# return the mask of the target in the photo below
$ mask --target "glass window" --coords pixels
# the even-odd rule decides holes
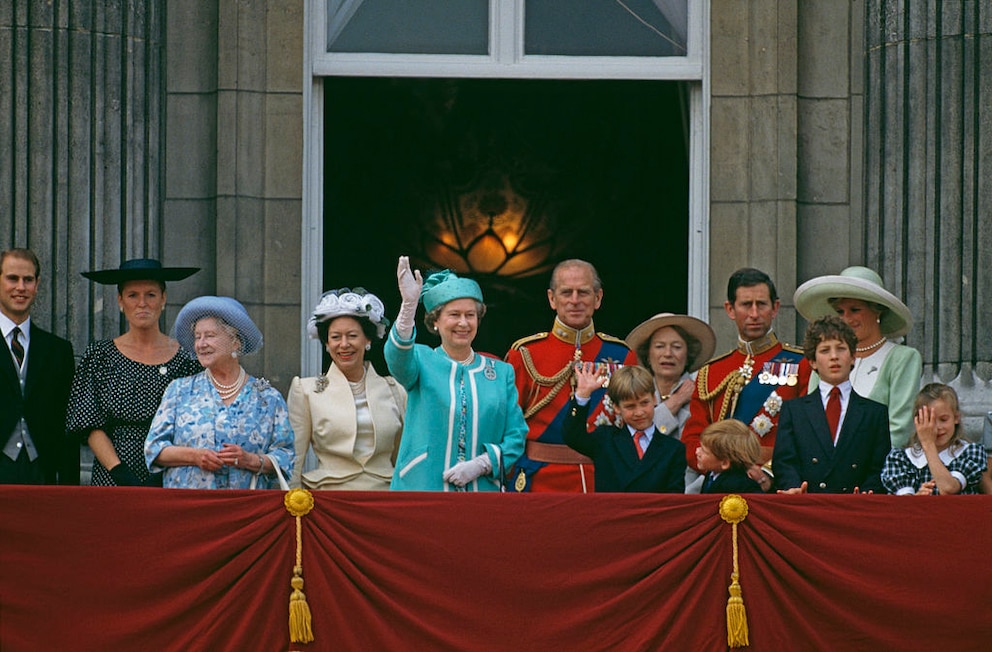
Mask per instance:
[[[654,57],[686,55],[687,13],[687,0],[585,0],[581,3],[563,2],[559,0],[525,0],[525,53],[531,55],[609,56],[637,56]]]
[[[327,0],[327,52],[433,54],[488,54],[489,22],[489,0],[483,0],[337,0]]]

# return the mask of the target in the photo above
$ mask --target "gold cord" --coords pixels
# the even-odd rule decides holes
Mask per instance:
[[[527,348],[521,347],[519,351],[525,368],[531,378],[535,383],[535,387],[531,397],[532,402],[524,412],[524,418],[528,419],[551,402],[571,378],[574,372],[574,362],[570,361],[558,372],[553,376],[543,376],[537,370]],[[539,401],[533,402],[540,387],[552,387]]]

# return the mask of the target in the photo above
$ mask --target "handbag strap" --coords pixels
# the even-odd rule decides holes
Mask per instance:
[[[270,460],[279,482],[279,488],[284,491],[288,491],[290,489],[289,485],[284,476],[281,469],[274,456],[270,454],[263,456]],[[250,484],[249,489],[253,490],[257,489],[258,474],[253,474]]]

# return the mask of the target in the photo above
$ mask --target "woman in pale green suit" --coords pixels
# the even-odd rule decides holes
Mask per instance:
[[[922,361],[919,351],[898,342],[912,327],[912,318],[906,305],[883,287],[881,277],[874,270],[852,265],[837,275],[817,277],[802,284],[794,293],[794,304],[801,315],[810,321],[823,315],[836,313],[854,330],[859,340],[855,352],[855,366],[849,378],[857,394],[888,406],[892,447],[905,447],[914,431],[913,418],[914,399],[920,388]],[[819,377],[814,373],[810,380],[810,391],[817,386]]]

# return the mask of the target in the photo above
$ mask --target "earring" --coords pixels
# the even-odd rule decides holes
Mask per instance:
[[[239,358],[238,357],[238,352],[236,351],[232,351],[231,353],[231,357],[235,359]]]
[[[366,351],[370,351],[372,347],[371,344],[372,343],[366,343],[365,348]]]

